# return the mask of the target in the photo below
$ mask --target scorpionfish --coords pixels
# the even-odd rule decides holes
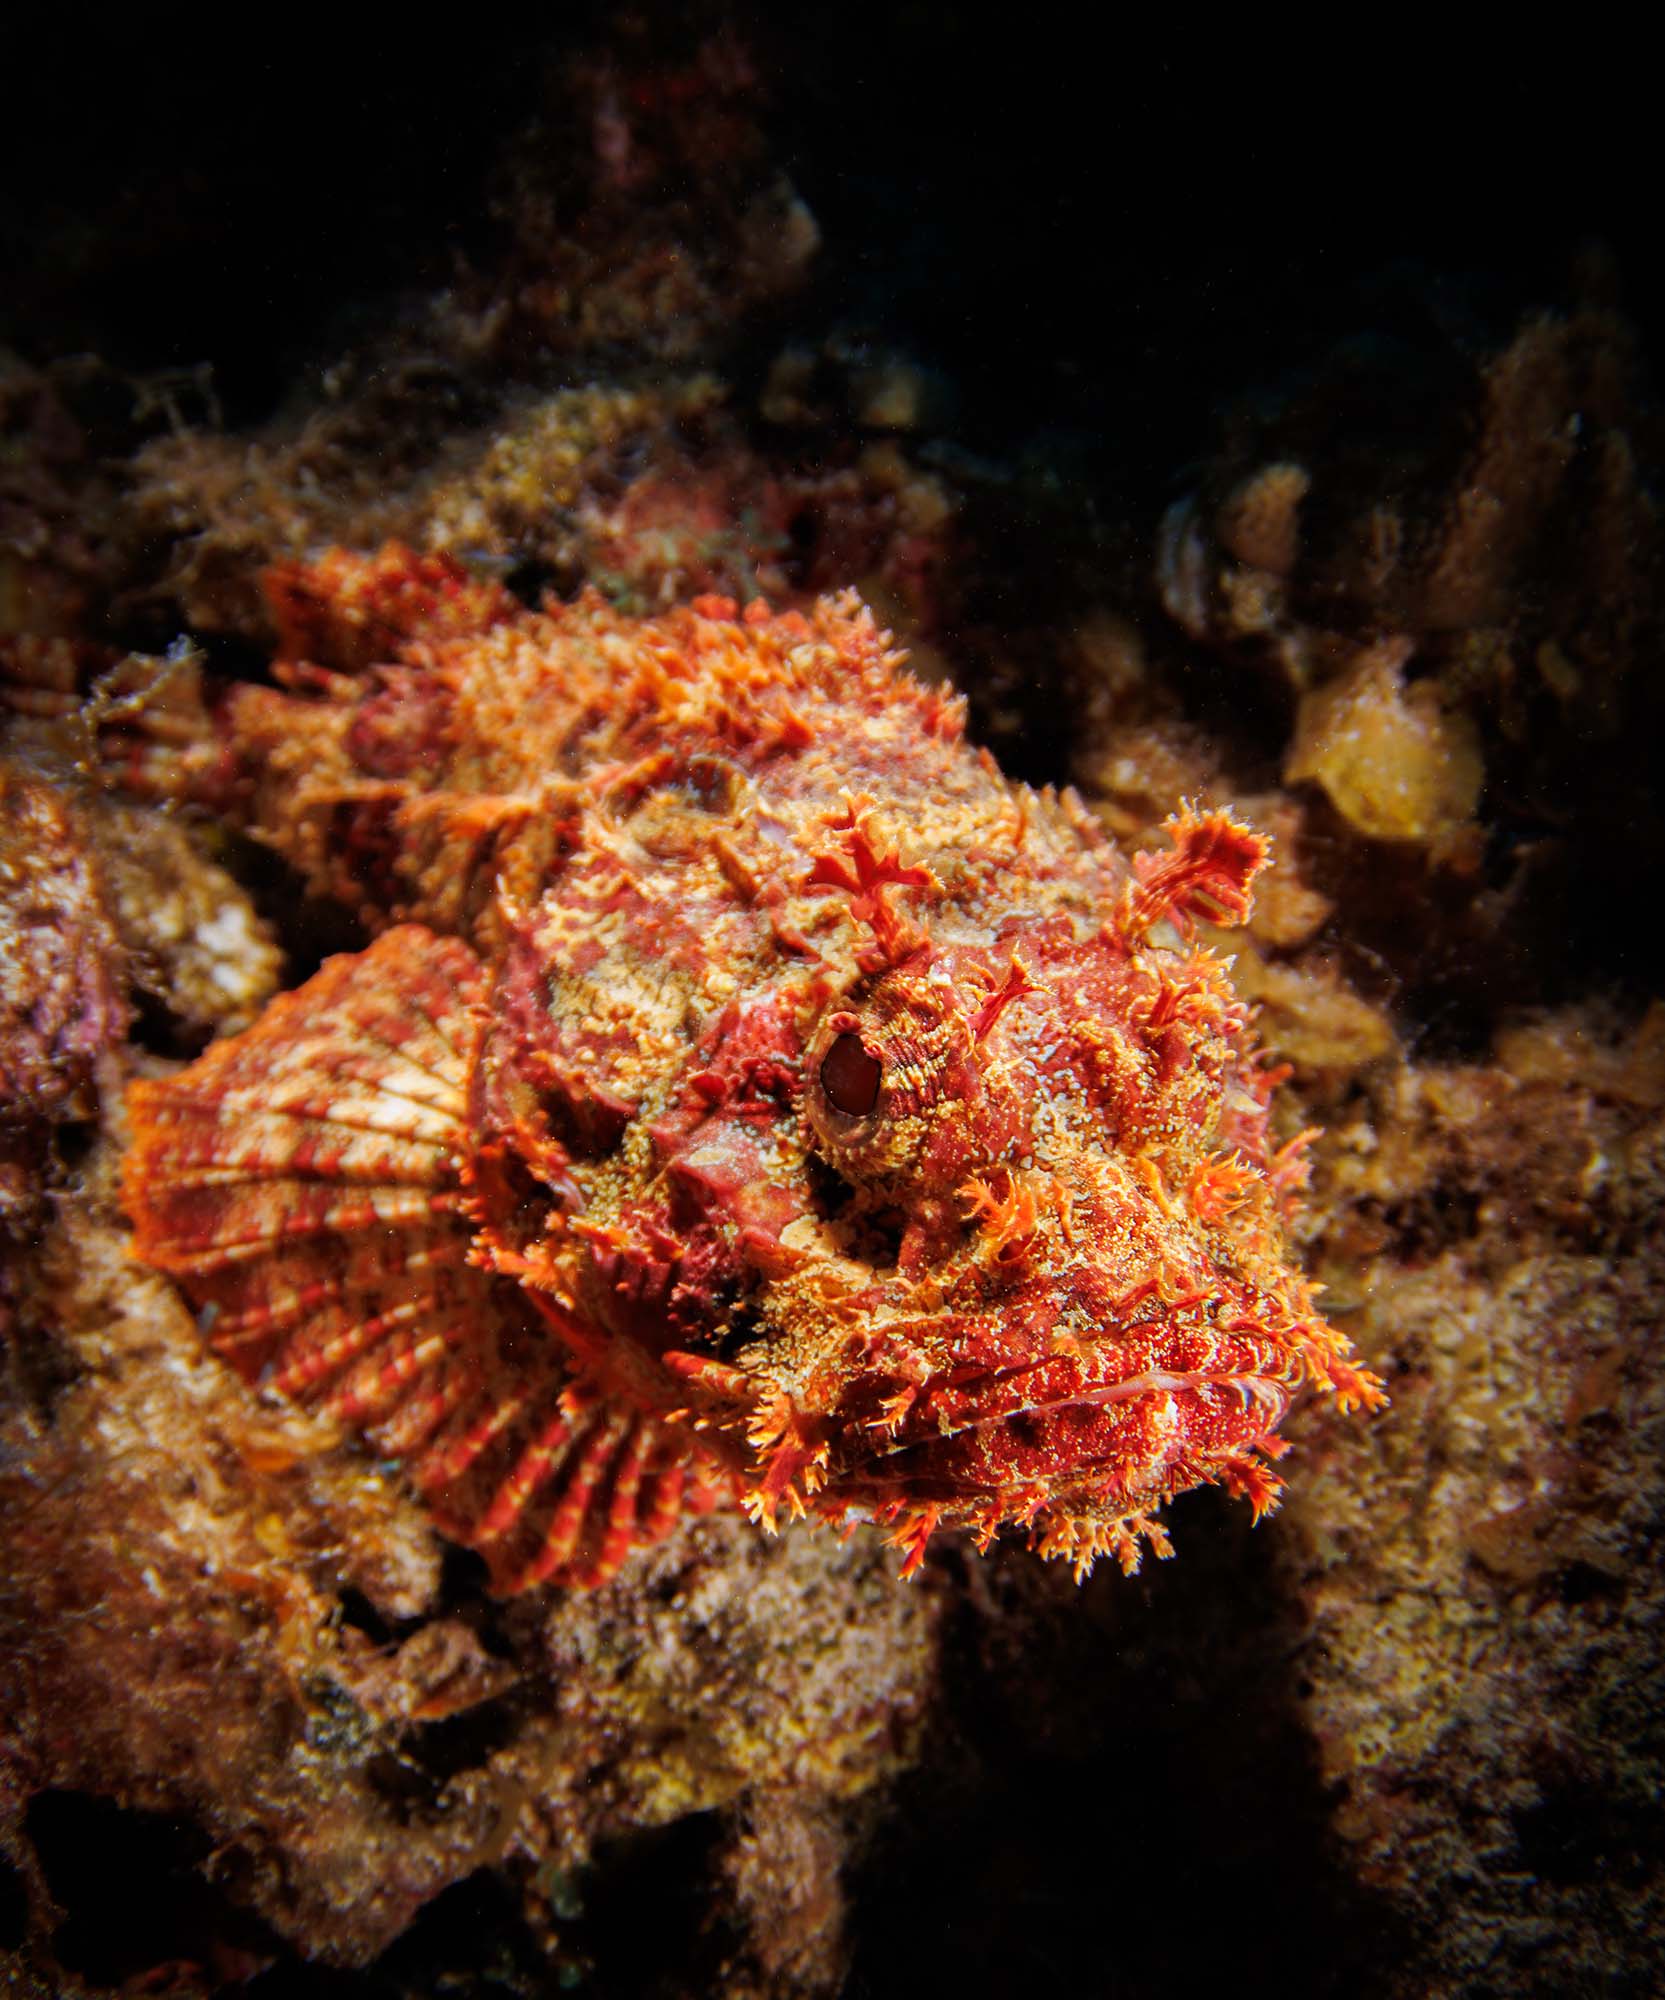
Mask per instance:
[[[649,620],[622,616],[595,596],[535,611],[448,561],[393,548],[280,568],[266,582],[281,641],[271,683],[222,690],[204,742],[135,745],[133,769],[171,755],[190,786],[364,916],[374,942],[338,958],[174,1076],[135,1083],[124,1193],[140,1258],[178,1279],[219,1355],[251,1382],[329,1414],[402,1468],[441,1532],[484,1556],[496,1591],[600,1582],[689,1511],[737,1501],[769,1529],[790,1515],[887,1524],[910,1572],[939,1526],[988,1542],[1009,1523],[1083,1574],[1097,1557],[1171,1553],[1155,1511],[1178,1490],[1216,1480],[1263,1512],[1278,1495],[1279,1424],[1305,1384],[1366,1407],[1382,1398],[1289,1260],[1283,1231],[1304,1179],[1300,1148],[1269,1137],[1270,1072],[1221,959],[1195,942],[1195,922],[1241,923],[1266,843],[1225,812],[1180,811],[1160,852],[1124,856],[1076,798],[1014,784],[964,738],[961,698],[915,680],[853,594],[783,614],[710,596]]]

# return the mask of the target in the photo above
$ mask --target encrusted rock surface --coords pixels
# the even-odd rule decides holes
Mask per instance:
[[[1575,1009],[1505,1027],[1491,1061],[1385,1070],[1329,1135],[1319,1176],[1325,1220],[1314,1258],[1363,1348],[1389,1364],[1396,1411],[1354,1463],[1330,1452],[1323,1474],[1287,1511],[1277,1550],[1309,1626],[1300,1657],[1321,1774],[1340,1791],[1335,1823],[1366,1881],[1388,1893],[1422,1939],[1415,1975],[1436,1991],[1629,1990],[1665,1919],[1661,1812],[1665,1501],[1665,1392],[1655,1351],[1665,1267],[1659,1228],[1665,1193],[1665,1013],[1657,1002],[1640,1024]]]

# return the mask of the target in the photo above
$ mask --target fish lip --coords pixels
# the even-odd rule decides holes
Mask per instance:
[[[1103,1408],[1152,1394],[1226,1388],[1236,1392],[1244,1411],[1257,1404],[1264,1415],[1264,1429],[1275,1429],[1293,1405],[1297,1384],[1275,1374],[1147,1367],[1125,1375],[1108,1372],[1088,1378],[1051,1395],[968,1409],[961,1417],[944,1422],[940,1412],[933,1418],[930,1407],[935,1393],[950,1388],[979,1398],[995,1385],[1013,1384],[1067,1357],[1048,1356],[1003,1370],[991,1370],[964,1383],[954,1384],[946,1374],[921,1384],[916,1399],[880,1459],[1033,1415],[1047,1415],[1071,1409]]]
[[[1069,1427],[1048,1422],[1073,1409],[1088,1415],[1141,1398],[1190,1390],[1228,1388],[1240,1401],[1241,1451],[1278,1450],[1275,1434],[1296,1400],[1300,1384],[1291,1374],[1145,1368],[1121,1374],[1106,1370],[1055,1394],[1015,1399],[990,1410],[983,1402],[953,1418],[931,1408],[933,1390],[947,1386],[945,1376],[924,1384],[894,1430],[865,1429],[859,1451],[830,1468],[822,1503],[850,1518],[890,1519],[900,1499],[947,1508],[950,1520],[987,1527],[995,1510],[1004,1521],[1030,1525],[1041,1508],[1108,1496],[1129,1507],[1160,1505],[1175,1489],[1162,1465],[1130,1463],[1118,1439],[1090,1423],[1073,1439]],[[985,1449],[999,1452],[998,1431],[1028,1415],[1049,1423],[1041,1458],[1026,1471],[979,1465]],[[999,1381],[1009,1385],[1062,1357],[1052,1356],[988,1374],[964,1386],[973,1391]],[[1179,1464],[1178,1488],[1210,1476]],[[961,1461],[955,1445],[970,1446],[972,1459]],[[1026,1496],[1033,1505],[1018,1508],[1016,1497]]]

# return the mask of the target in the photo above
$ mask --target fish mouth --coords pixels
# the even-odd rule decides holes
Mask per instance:
[[[1153,1361],[1124,1370],[1092,1370],[1074,1356],[1052,1356],[999,1369],[950,1372],[888,1396],[861,1424],[859,1440],[831,1485],[868,1498],[897,1492],[949,1502],[974,1499],[1018,1487],[1057,1496],[1087,1488],[1135,1497],[1194,1483],[1208,1463],[1276,1445],[1275,1434],[1296,1398],[1298,1371],[1272,1365],[1177,1366]]]
[[[943,1371],[907,1394],[907,1431],[928,1420],[932,1436],[947,1437],[1011,1420],[1079,1408],[1108,1408],[1152,1394],[1186,1393],[1235,1396],[1244,1412],[1258,1405],[1272,1422],[1280,1421],[1292,1403],[1297,1384],[1289,1370],[1146,1366],[1127,1372],[1092,1372],[1075,1356],[1053,1355],[1004,1367]],[[868,1428],[900,1436],[902,1427],[871,1419]]]
[[[1257,1404],[1268,1411],[1268,1422],[1279,1422],[1289,1409],[1293,1391],[1279,1379],[1256,1373],[1152,1368],[1133,1374],[1086,1382],[1050,1395],[1025,1397],[1020,1386],[1017,1400],[957,1424],[938,1434],[954,1435],[963,1429],[976,1429],[1016,1418],[1085,1407],[1105,1408],[1150,1394],[1190,1392],[1235,1394],[1245,1412]],[[985,1392],[1018,1385],[1050,1364],[1042,1361],[983,1377]]]

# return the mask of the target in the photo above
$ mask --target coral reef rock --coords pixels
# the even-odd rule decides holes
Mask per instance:
[[[1301,389],[1239,417],[1201,486],[1169,512],[1160,536],[1158,580],[1165,609],[1187,633],[1241,665],[1273,672],[1299,700],[1286,778],[1318,784],[1347,824],[1373,839],[1420,843],[1447,854],[1473,854],[1456,835],[1475,814],[1567,818],[1582,804],[1590,845],[1603,839],[1604,801],[1635,740],[1656,740],[1660,713],[1651,659],[1662,629],[1657,517],[1647,469],[1659,461],[1659,419],[1641,393],[1634,335],[1613,310],[1589,304],[1566,314],[1530,317],[1507,344],[1488,349],[1443,338],[1421,353],[1360,340],[1336,352]],[[1645,837],[1658,846],[1657,814]]]
[[[1340,1789],[1335,1827],[1415,1939],[1393,1991],[1627,1990],[1665,1928],[1662,1815],[1661,1549],[1665,1534],[1665,1403],[1654,1349],[1665,1267],[1659,1248],[1665,1161],[1665,1011],[1659,1004],[1628,1030],[1587,1006],[1505,1026],[1491,1062],[1382,1069],[1320,1154],[1316,1267],[1332,1281],[1331,1307],[1389,1370],[1396,1404],[1361,1454],[1328,1454],[1285,1517],[1278,1549],[1310,1623],[1300,1656],[1324,1778]]]

